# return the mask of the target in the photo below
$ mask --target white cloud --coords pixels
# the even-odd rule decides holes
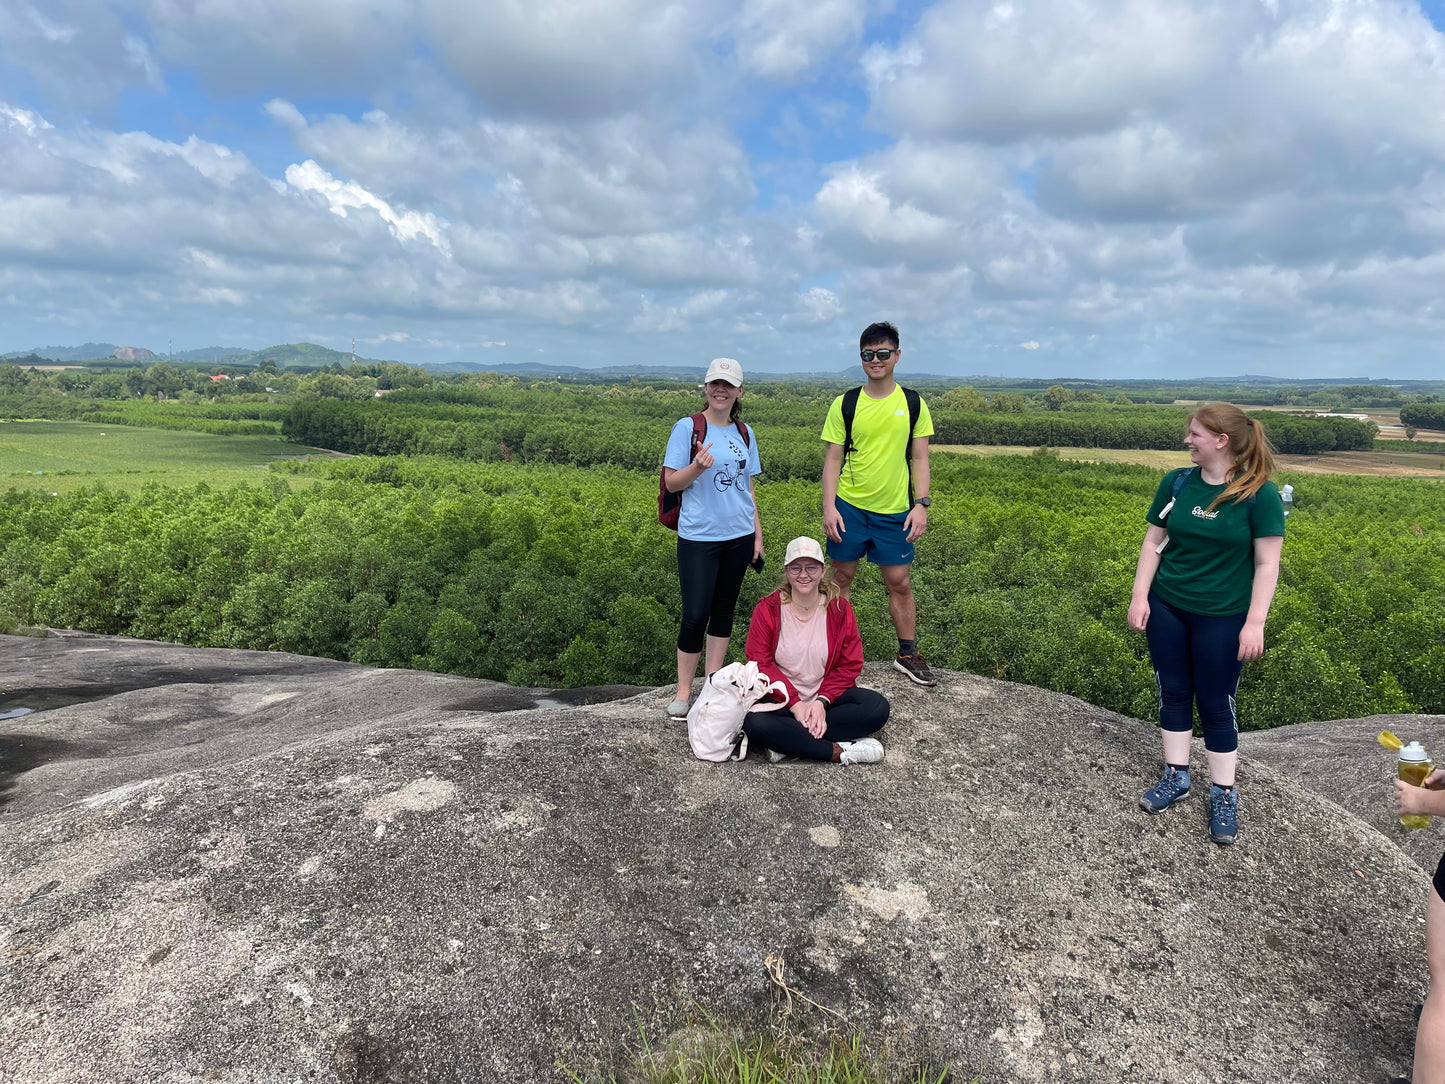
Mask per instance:
[[[795,80],[862,35],[868,0],[820,0],[802,4],[789,0],[744,0],[737,18],[735,34],[739,55],[745,68],[767,78],[782,81]]]
[[[844,310],[843,304],[835,292],[823,287],[813,287],[796,297],[793,311],[785,313],[779,322],[785,327],[814,327],[829,323],[843,316]]]
[[[420,13],[431,43],[451,73],[469,88],[486,109],[504,115],[574,120],[620,114],[653,105],[666,105],[664,95],[692,86],[697,66],[705,61],[700,40],[712,23],[714,5],[705,2],[681,3],[676,0],[492,0],[481,5],[464,0],[419,0]]]
[[[995,0],[945,0],[924,13],[914,31],[896,48],[874,47],[864,59],[878,117],[896,130],[921,135],[1008,143],[1026,138],[1108,130],[1151,106],[1177,100],[1214,66],[1234,17],[1224,7],[1187,0]]]
[[[288,166],[285,175],[289,184],[301,191],[316,192],[324,198],[333,214],[346,219],[350,210],[371,209],[386,222],[399,240],[408,241],[423,238],[445,253],[449,248],[441,224],[434,214],[398,210],[354,182],[343,182],[332,176],[312,160],[300,164]]]
[[[23,129],[28,134],[32,134],[40,129],[48,129],[54,127],[45,118],[34,112],[16,107],[0,101],[0,118],[9,126]]]
[[[105,0],[0,0],[0,310],[6,324],[190,317],[215,332],[276,319],[297,333],[364,336],[416,354],[504,342],[602,361],[636,351],[638,334],[710,357],[728,337],[769,334],[771,362],[813,364],[819,339],[846,340],[845,325],[883,315],[954,356],[1118,357],[1144,349],[1190,357],[1298,350],[1300,358],[1428,356],[1445,330],[1439,287],[1445,255],[1445,41],[1411,0],[943,0],[920,11],[883,0],[738,0],[494,0]]]

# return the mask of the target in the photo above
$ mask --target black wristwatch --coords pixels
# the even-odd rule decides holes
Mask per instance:
[[[921,505],[927,509],[931,507],[931,498],[927,496],[923,496],[915,499],[914,504],[917,505]]]

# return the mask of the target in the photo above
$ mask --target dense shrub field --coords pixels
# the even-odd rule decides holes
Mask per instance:
[[[627,433],[645,470],[513,462],[465,462],[448,456],[367,458],[308,464],[282,462],[268,483],[224,489],[151,487],[129,496],[97,488],[62,497],[12,491],[0,499],[0,619],[205,645],[288,650],[386,666],[411,666],[541,686],[670,681],[678,613],[674,536],[655,523],[656,464],[665,427],[680,412],[670,403]],[[1143,467],[1078,464],[1041,456],[984,458],[934,455],[934,512],[916,567],[922,649],[935,664],[1052,688],[1131,715],[1152,717],[1154,693],[1143,637],[1128,630],[1124,618],[1147,505],[1160,473]],[[1239,699],[1245,727],[1410,710],[1445,712],[1445,486],[1419,481],[1299,476],[1265,658],[1247,668]],[[759,490],[771,568],[746,580],[735,652],[752,603],[775,585],[782,546],[797,533],[819,533],[817,478],[774,468],[777,434],[758,420],[765,475]],[[894,644],[878,575],[865,570],[854,596],[869,657],[885,658]],[[615,444],[608,424],[564,427]],[[748,406],[756,419],[790,405],[756,398]]]
[[[696,391],[684,388],[573,387],[555,384],[539,388],[464,385],[400,391],[377,403],[325,399],[296,402],[281,432],[295,442],[357,455],[441,455],[464,460],[620,466],[631,469],[655,468],[672,422],[700,405]],[[1084,411],[998,412],[949,409],[946,395],[930,402],[936,433],[933,443],[1178,449],[1188,414],[1183,408],[1141,406]],[[818,479],[823,451],[818,437],[833,393],[797,392],[785,386],[764,386],[746,393],[743,415],[765,438],[771,477]],[[1307,418],[1263,411],[1258,415],[1280,452],[1302,454],[1371,448],[1376,426],[1342,418]]]

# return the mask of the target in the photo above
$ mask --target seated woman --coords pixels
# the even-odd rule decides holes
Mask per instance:
[[[748,713],[743,727],[751,744],[765,749],[772,763],[790,756],[846,764],[876,763],[884,758],[882,743],[868,736],[883,728],[891,707],[880,693],[854,685],[863,667],[862,647],[853,610],[825,569],[822,547],[812,537],[798,537],[788,545],[784,559],[786,579],[779,590],[761,599],[753,613],[746,643],[746,654],[770,680],[782,682],[787,691],[786,710]]]

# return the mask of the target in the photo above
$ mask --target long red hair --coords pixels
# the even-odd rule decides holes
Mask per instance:
[[[1201,406],[1191,415],[1190,422],[1197,421],[1212,433],[1226,435],[1229,440],[1229,448],[1234,457],[1235,469],[1224,491],[1210,503],[1210,510],[1231,497],[1236,502],[1246,500],[1258,493],[1275,469],[1274,454],[1262,424],[1246,415],[1240,408],[1229,403],[1211,402]]]

